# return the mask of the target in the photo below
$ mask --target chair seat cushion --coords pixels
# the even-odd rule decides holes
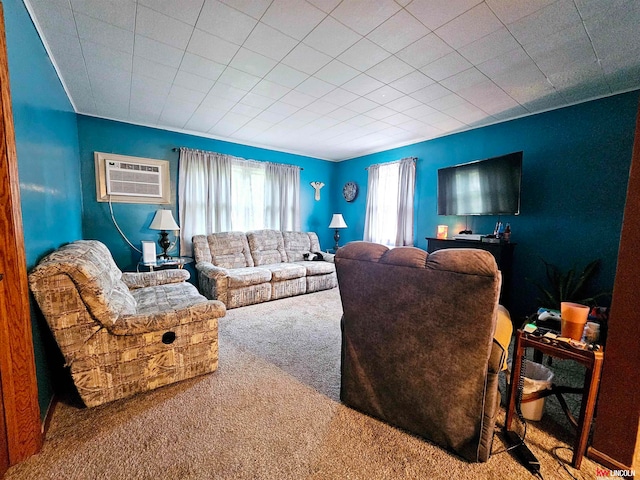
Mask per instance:
[[[304,261],[295,263],[302,265],[306,270],[306,275],[308,276],[328,274],[335,272],[335,264],[330,262],[324,261]]]
[[[161,314],[170,311],[186,308],[196,303],[206,302],[206,299],[198,292],[197,288],[189,283],[182,282],[160,285],[132,290],[131,292],[137,303],[137,309],[136,314],[140,315],[151,314]]]
[[[263,267],[260,268],[256,267],[244,267],[246,268],[230,269],[228,271],[228,286],[232,288],[256,285],[270,281],[272,277],[271,271]]]
[[[272,280],[277,281],[281,281],[299,278],[306,276],[306,269],[301,265],[289,263],[279,263],[277,264],[262,265],[261,267],[269,270],[272,274]]]

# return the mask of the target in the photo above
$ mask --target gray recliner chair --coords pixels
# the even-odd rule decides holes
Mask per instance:
[[[469,461],[486,461],[490,455],[496,417],[499,407],[498,374],[506,365],[507,348],[512,330],[508,312],[498,304],[501,276],[493,256],[486,251],[471,249],[448,249],[431,253],[412,247],[399,247],[391,250],[382,245],[364,242],[351,242],[337,251],[335,262],[344,314],[342,325],[341,401],[348,406],[452,450]]]

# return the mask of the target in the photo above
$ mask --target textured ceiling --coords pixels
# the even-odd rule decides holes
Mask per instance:
[[[341,160],[640,87],[640,1],[632,0],[230,0],[25,0],[77,113],[167,129],[332,160]]]

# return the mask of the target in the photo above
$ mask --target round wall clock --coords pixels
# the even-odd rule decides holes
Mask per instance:
[[[351,202],[352,201],[357,197],[358,191],[358,187],[356,183],[354,182],[348,182],[344,185],[343,190],[343,196],[347,202]]]

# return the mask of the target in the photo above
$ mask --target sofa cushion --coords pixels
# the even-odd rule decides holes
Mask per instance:
[[[185,308],[197,303],[206,302],[206,300],[191,283],[182,282],[180,283],[173,283],[133,290],[132,293],[137,303],[137,314],[163,314],[172,310]]]
[[[307,253],[320,252],[320,247],[317,235],[313,232],[298,232],[288,231],[286,232],[282,232],[282,234],[286,256],[288,262],[299,262],[304,259],[303,255]]]
[[[305,277],[306,273],[306,270],[304,266],[298,264],[284,263],[277,264],[267,265],[262,265],[261,268],[267,269],[271,271],[272,277],[272,281],[280,281],[298,278]]]
[[[193,321],[221,317],[225,315],[225,306],[220,302],[210,302],[198,292],[196,287],[186,282],[173,283],[138,289],[132,292],[138,304],[137,314],[121,316],[115,324],[109,329],[111,333],[118,335],[131,335],[171,329],[179,325],[189,323]]]
[[[231,269],[245,267],[253,267],[254,263],[249,248],[246,236],[244,232],[221,232],[207,235],[207,241],[211,257],[211,263],[217,266]],[[195,261],[199,261],[197,257]]]
[[[328,274],[335,272],[335,264],[331,262],[325,261],[305,261],[301,262],[296,262],[305,267],[307,276],[319,275]]]
[[[272,277],[271,271],[265,268],[249,267],[244,268],[230,269],[228,271],[228,285],[230,288],[250,286],[265,283],[270,281]]]
[[[284,243],[282,233],[276,230],[258,230],[251,231],[246,234],[250,252],[255,266],[268,265],[279,263],[287,261],[284,247]]]

